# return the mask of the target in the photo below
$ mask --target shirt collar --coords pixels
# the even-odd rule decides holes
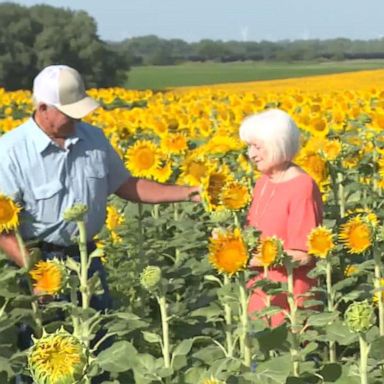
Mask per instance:
[[[32,141],[34,141],[38,151],[42,154],[50,145],[56,146],[53,140],[40,128],[32,116],[30,120],[31,126],[29,131],[30,133],[30,137]],[[80,123],[76,123],[76,129],[74,134],[66,139],[66,148],[77,143],[79,140],[83,140],[84,136],[82,132],[79,128]]]

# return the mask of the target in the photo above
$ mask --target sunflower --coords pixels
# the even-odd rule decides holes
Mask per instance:
[[[225,168],[219,170],[210,172],[203,180],[203,185],[204,187],[202,196],[207,205],[208,210],[211,211],[222,208],[221,203],[221,194],[224,186],[232,180],[228,170]]]
[[[308,237],[308,246],[309,248],[308,253],[320,258],[326,258],[329,253],[334,247],[332,231],[327,228],[322,226],[318,226],[311,231]]]
[[[241,270],[245,268],[248,258],[248,253],[239,229],[235,229],[234,231],[221,231],[217,232],[210,238],[209,251],[209,262],[220,272],[225,273],[231,276]]]
[[[184,152],[188,149],[188,145],[186,136],[180,133],[176,133],[178,134],[169,134],[163,137],[162,141],[161,142],[161,146],[162,150],[166,153],[175,154],[180,154]]]
[[[164,183],[168,181],[172,175],[173,173],[172,162],[168,161],[161,167],[155,169],[153,173],[153,176],[154,180],[160,183]]]
[[[196,158],[191,156],[185,158],[181,166],[181,170],[182,172],[179,178],[179,182],[183,184],[184,183],[193,186],[197,186],[201,184],[202,180],[210,170],[212,166],[212,164],[205,160]]]
[[[114,230],[124,223],[124,216],[119,213],[117,208],[113,205],[109,205],[107,208],[106,226],[109,231],[113,231]]]
[[[15,230],[19,224],[19,213],[21,209],[12,199],[0,193],[0,232]]]
[[[57,259],[53,259],[51,260],[43,261],[39,261],[32,269],[29,273],[33,280],[34,281],[33,286],[36,292],[41,295],[54,295],[59,293],[63,288],[66,282],[67,278],[67,273],[65,268],[63,264]]]
[[[372,244],[372,236],[373,238],[372,228],[361,216],[357,216],[350,219],[344,224],[341,227],[341,231],[338,237],[341,242],[348,251],[350,253],[360,254],[368,249]]]
[[[321,150],[321,152],[325,159],[329,161],[334,161],[337,159],[340,154],[342,150],[342,145],[340,141],[336,140],[325,140]]]
[[[251,199],[251,195],[250,195],[248,187],[243,183],[236,181],[231,181],[225,185],[220,196],[221,203],[226,209],[231,210],[239,210],[247,206]]]
[[[351,265],[347,265],[344,271],[344,276],[346,277],[350,277],[358,273],[359,272],[359,268],[358,265],[354,264],[349,264]]]
[[[34,340],[34,344],[30,349],[28,353],[28,366],[35,384],[69,384],[78,383],[84,377],[87,365],[87,356],[84,347],[78,339],[62,329],[52,334],[44,334],[42,338]]]
[[[261,240],[257,249],[254,256],[254,260],[255,265],[267,267],[277,263],[282,253],[283,248],[281,240],[274,236],[270,237],[267,237]]]
[[[155,169],[159,166],[160,160],[160,155],[154,143],[148,140],[139,140],[131,147],[127,150],[126,155],[126,165],[134,177],[151,177]]]

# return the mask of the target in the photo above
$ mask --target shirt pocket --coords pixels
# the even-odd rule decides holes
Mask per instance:
[[[54,223],[60,220],[61,210],[62,210],[63,190],[63,184],[59,180],[55,180],[38,186],[32,186],[32,192],[35,198],[36,210],[36,220],[40,222],[49,223]]]
[[[106,201],[108,193],[108,181],[106,169],[102,164],[96,164],[93,166],[86,165],[85,170],[85,174],[87,186],[87,192],[89,199],[88,203],[93,204],[97,203],[102,204]]]

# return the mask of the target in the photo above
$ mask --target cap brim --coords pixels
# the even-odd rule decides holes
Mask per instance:
[[[71,104],[63,105],[56,105],[55,107],[66,115],[72,118],[76,119],[80,119],[84,117],[100,106],[93,98],[87,96],[81,100]]]

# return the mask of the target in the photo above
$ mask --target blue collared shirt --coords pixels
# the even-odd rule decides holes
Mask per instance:
[[[39,127],[32,118],[24,124],[0,137],[0,192],[12,198],[22,206],[20,231],[24,240],[38,239],[59,245],[69,245],[73,243],[73,238],[77,233],[76,223],[64,221],[63,214],[66,209],[71,207],[76,203],[82,203],[88,205],[88,212],[86,217],[88,240],[92,239],[100,230],[105,222],[107,197],[118,189],[130,176],[123,163],[105,136],[102,130],[82,122],[76,123],[76,130],[74,135],[65,140],[65,148],[58,147]]]

